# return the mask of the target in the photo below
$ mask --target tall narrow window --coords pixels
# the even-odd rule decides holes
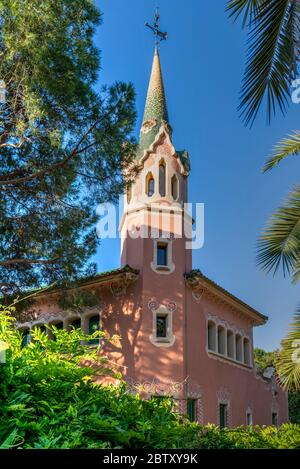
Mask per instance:
[[[187,399],[187,413],[188,417],[191,422],[196,422],[197,418],[196,411],[196,399],[192,399],[191,398]]]
[[[59,322],[58,322],[54,324],[53,325],[59,330],[63,330],[63,322],[61,321]]]
[[[230,358],[234,359],[234,335],[232,331],[231,330],[227,330],[227,356]]]
[[[238,361],[242,361],[242,353],[243,355],[242,348],[242,338],[238,333],[235,338],[236,356],[236,360]]]
[[[225,355],[226,351],[225,344],[225,328],[221,326],[218,326],[218,353]]]
[[[80,329],[81,327],[81,319],[80,318],[73,320],[70,324],[71,330],[72,328],[75,329]]]
[[[167,316],[165,315],[157,315],[156,318],[156,337],[159,338],[167,338]]]
[[[174,174],[171,180],[171,190],[172,196],[174,200],[177,200],[178,196],[178,181],[176,175]]]
[[[89,334],[93,334],[95,332],[99,331],[100,327],[99,326],[99,319],[100,321],[99,315],[95,315],[89,318]],[[89,345],[95,345],[99,344],[99,338],[94,338],[96,339],[92,339],[89,341]]]
[[[247,410],[246,417],[246,425],[248,426],[253,425],[253,421],[252,412],[248,411]]]
[[[50,325],[55,327],[58,330],[63,330],[63,323],[62,321],[58,321],[60,322],[52,323]],[[50,329],[50,333],[49,335],[52,340],[56,340],[55,334],[54,336],[52,329],[51,331]]]
[[[272,412],[272,425],[277,427],[278,425],[278,413],[276,412]]]
[[[154,179],[152,174],[153,173],[149,172],[146,177],[146,194],[148,197],[152,197],[154,193],[155,189]]]
[[[157,265],[160,266],[167,266],[168,264],[168,255],[167,248],[168,250],[167,244],[162,243],[158,243],[157,246]]]
[[[208,342],[208,349],[214,351],[216,351],[216,326],[214,322],[210,321],[208,323],[207,332],[208,338],[207,336]]]
[[[227,426],[228,422],[228,408],[227,404],[220,404],[219,407],[219,416],[220,420],[219,425],[221,429],[225,428]]]
[[[22,347],[28,346],[30,342],[30,329],[28,328],[26,329],[25,329],[21,331],[22,333]]]
[[[164,160],[161,160],[159,164],[159,192],[162,197],[165,197],[166,193],[166,169]]]
[[[35,330],[38,331],[43,332],[41,333],[46,333],[47,331],[46,326],[42,324],[36,324],[34,327]]]
[[[244,362],[245,364],[250,365],[250,347],[249,340],[246,338],[245,337],[243,341],[244,353]]]

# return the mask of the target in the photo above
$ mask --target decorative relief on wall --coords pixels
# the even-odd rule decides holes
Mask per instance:
[[[204,422],[203,396],[203,393],[202,386],[197,383],[190,378],[187,378],[186,383],[186,387],[187,397],[192,399],[196,399],[196,419],[199,424],[203,424]],[[185,414],[187,411],[187,409],[185,409]]]
[[[159,304],[155,299],[151,299],[148,303],[148,307],[150,310],[151,311],[155,311],[159,308]]]
[[[149,310],[153,312],[158,310],[160,306],[156,299],[152,298],[151,298],[148,303],[148,306]],[[175,312],[177,309],[177,304],[176,302],[167,300],[166,302],[166,306],[169,312]]]
[[[177,306],[176,302],[168,302],[167,307],[167,309],[171,312],[175,312],[177,308]]]
[[[227,329],[232,330],[234,333],[239,334],[248,338],[248,337],[245,330],[239,327],[235,324],[225,320],[216,315],[211,313],[207,313],[206,315],[207,321],[211,320],[212,321],[216,324],[216,326],[220,325],[226,328]]]
[[[110,290],[114,297],[118,298],[126,293],[127,289],[128,286],[136,281],[139,275],[133,272],[126,272],[118,277],[118,278],[110,283]]]
[[[185,389],[185,385],[186,381],[180,382],[171,381],[167,382],[162,382],[155,379],[151,381],[147,381],[141,382],[136,381],[131,378],[126,379],[130,391],[134,394],[138,393],[142,394],[146,398],[150,398],[153,396],[161,396],[172,397],[176,399],[182,398]]]
[[[232,427],[232,415],[231,400],[231,396],[230,392],[226,389],[225,388],[221,388],[217,391],[216,395],[217,399],[217,416],[218,420],[216,421],[220,422],[220,404],[224,404],[227,405],[227,419],[226,426]]]
[[[192,293],[193,298],[194,298],[199,304],[201,300],[205,291],[203,288],[199,288],[198,290],[193,290]]]

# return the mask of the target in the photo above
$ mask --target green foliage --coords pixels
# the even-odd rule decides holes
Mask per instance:
[[[296,424],[300,424],[300,392],[291,391],[290,393],[289,391],[289,419],[291,423]]]
[[[300,425],[284,424],[279,428],[271,427],[260,427],[256,426],[246,427],[239,427],[232,429],[226,429],[220,430],[214,426],[208,426],[203,429],[199,437],[197,448],[204,449],[300,449]]]
[[[278,351],[267,352],[264,350],[259,348],[255,348],[254,351],[254,360],[256,365],[257,365],[259,372],[263,372],[267,367],[274,366],[275,359],[278,353]]]
[[[296,77],[299,63],[299,3],[292,0],[228,0],[227,9],[235,19],[244,13],[243,25],[248,28],[248,48],[246,68],[241,91],[241,102],[239,108],[246,124],[253,123],[265,97],[267,104],[267,114],[269,121],[275,112],[277,105],[284,114],[290,95],[290,86],[292,79]]]
[[[131,136],[135,121],[135,94],[132,85],[118,82],[111,86],[100,88],[97,82],[100,67],[99,52],[93,42],[94,33],[101,20],[101,15],[92,0],[21,0],[2,0],[0,6],[0,78],[6,85],[6,101],[0,103],[0,292],[6,295],[56,282],[62,284],[95,274],[95,266],[89,259],[95,252],[98,242],[95,229],[96,218],[95,209],[98,203],[116,200],[124,188],[123,169],[131,163],[135,145]],[[131,179],[132,173],[128,170],[127,179]]]
[[[277,106],[284,112],[290,95],[290,87],[292,79],[297,77],[299,66],[299,59],[300,17],[299,2],[291,0],[228,0],[227,7],[230,16],[236,19],[243,13],[243,26],[248,28],[249,37],[247,62],[241,94],[240,110],[246,124],[253,123],[265,97],[267,102],[267,111],[269,122]],[[284,275],[292,275],[294,283],[300,279],[300,240],[299,236],[300,222],[300,189],[298,185],[289,195],[286,201],[270,219],[258,242],[258,264],[268,272],[272,271],[276,273],[282,265]],[[289,389],[300,389],[300,371],[299,364],[295,364],[292,360],[294,341],[300,342],[299,322],[297,314],[291,331],[284,341],[283,351],[276,359],[277,371],[285,386]],[[275,167],[287,156],[300,154],[299,132],[296,131],[276,145],[272,156],[268,158],[262,171],[267,171]]]
[[[283,385],[286,389],[300,391],[300,307],[295,315],[294,320],[290,326],[290,330],[285,338],[282,342],[282,348],[278,356],[275,361],[275,364],[278,374]]]
[[[258,369],[258,372],[262,373],[265,368],[272,366],[276,367],[276,364],[280,369],[282,362],[280,356],[282,352],[277,350],[272,352],[267,352],[262,349],[256,348],[254,350],[254,359]],[[300,424],[300,392],[291,387],[289,391],[288,399],[289,401],[289,421],[293,424]],[[296,348],[292,348],[290,354],[297,352]],[[283,345],[284,348],[284,342]]]
[[[0,314],[0,340],[7,343],[6,363],[0,364],[0,448],[4,449],[13,447],[42,449],[67,448],[247,448],[300,448],[300,427],[296,425],[284,425],[278,429],[271,427],[261,428],[255,427],[220,430],[212,425],[201,427],[172,411],[172,402],[168,399],[153,399],[146,401],[135,395],[129,394],[124,383],[116,387],[103,387],[94,381],[95,376],[114,375],[113,371],[108,367],[104,357],[99,356],[95,350],[83,345],[92,338],[103,336],[98,331],[88,337],[78,329],[68,332],[51,327],[56,340],[49,340],[46,334],[37,329],[33,331],[31,343],[25,348],[22,344],[22,334],[16,330],[10,312],[1,307]]]
[[[300,228],[300,187],[296,187],[287,200],[272,217],[260,238],[258,248],[258,262],[265,270],[269,271],[273,270],[275,274],[281,265],[284,273],[293,275],[295,282],[299,278],[300,264],[299,258],[300,248],[299,238]]]
[[[287,137],[277,144],[274,149],[273,154],[270,158],[268,158],[264,166],[263,171],[265,172],[272,169],[278,165],[282,160],[289,156],[299,155],[300,149],[300,132],[297,131]]]

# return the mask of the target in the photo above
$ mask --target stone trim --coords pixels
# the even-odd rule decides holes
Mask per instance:
[[[151,263],[151,268],[154,272],[158,274],[167,275],[175,271],[175,264],[173,263],[172,254],[172,242],[173,240],[169,238],[156,238],[154,239],[153,240],[153,245],[154,251],[153,256],[153,260]],[[157,264],[157,248],[159,243],[168,245],[167,246],[167,265],[165,266],[161,266]]]
[[[149,337],[151,343],[158,347],[171,347],[175,342],[175,336],[173,333],[173,312],[164,305],[160,305],[157,309],[152,310],[153,319],[152,324],[152,333]],[[156,327],[156,321],[157,315],[164,315],[167,319],[167,337],[163,338],[157,337],[156,332],[157,332]]]
[[[220,420],[220,404],[224,404],[227,405],[227,427],[231,427],[232,425],[232,415],[231,400],[231,396],[230,392],[226,389],[222,388],[217,391],[216,395],[217,399],[217,421],[219,426]]]

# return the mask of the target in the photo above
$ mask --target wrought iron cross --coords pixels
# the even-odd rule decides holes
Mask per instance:
[[[156,9],[155,16],[155,21],[153,26],[148,23],[148,22],[144,25],[147,25],[145,26],[152,30],[155,36],[155,45],[158,46],[159,41],[166,40],[167,38],[167,33],[159,30],[159,22],[160,14],[158,9]]]

